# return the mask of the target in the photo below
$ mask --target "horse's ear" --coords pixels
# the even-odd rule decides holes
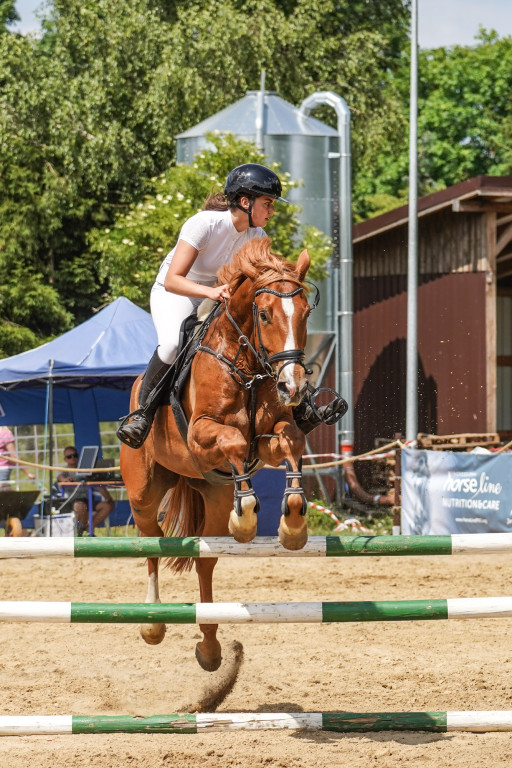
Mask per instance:
[[[310,266],[311,261],[307,249],[304,249],[301,253],[297,261],[296,267],[299,279],[302,282],[304,279]]]

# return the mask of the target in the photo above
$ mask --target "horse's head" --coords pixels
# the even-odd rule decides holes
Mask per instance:
[[[252,338],[251,347],[265,373],[275,380],[279,400],[282,404],[290,406],[299,404],[307,390],[306,371],[304,365],[304,355],[307,319],[310,312],[304,280],[310,265],[310,259],[307,251],[302,252],[296,265],[271,252],[269,238],[249,240],[235,255],[231,263],[219,271],[219,281],[229,283],[233,295],[228,304],[230,309]]]
[[[274,279],[255,290],[253,307],[254,321],[254,338],[265,360],[265,366],[275,380],[279,400],[283,405],[292,406],[299,405],[307,390],[306,370],[304,366],[304,355],[307,333],[307,320],[311,310],[308,303],[303,282],[310,264],[310,257],[305,249],[301,254],[293,273],[284,274],[278,279]]]

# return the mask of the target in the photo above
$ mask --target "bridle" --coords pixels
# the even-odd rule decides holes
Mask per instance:
[[[282,298],[291,298],[305,291],[305,286],[301,285],[289,292],[281,292],[272,288],[268,285],[257,290],[254,295],[252,306],[254,337],[254,344],[243,332],[231,314],[228,307],[228,300],[224,299],[224,305],[223,309],[227,318],[238,334],[238,349],[232,361],[222,354],[204,345],[198,345],[197,350],[211,354],[227,366],[234,381],[246,389],[251,389],[265,379],[270,378],[277,382],[282,370],[288,365],[301,365],[308,375],[312,372],[304,363],[305,349],[298,349],[286,350],[270,355],[263,343],[260,323],[259,310],[255,300],[257,296],[266,293]],[[239,360],[247,348],[255,357],[264,373],[246,374],[239,366]],[[311,310],[315,309],[319,303],[320,295],[318,287],[310,281],[304,281],[304,283],[312,286],[315,292]],[[273,365],[279,361],[283,361],[282,365],[275,372]]]

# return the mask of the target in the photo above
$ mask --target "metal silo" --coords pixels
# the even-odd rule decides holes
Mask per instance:
[[[302,209],[299,217],[304,224],[311,224],[327,234],[332,235],[333,180],[337,165],[329,157],[331,153],[338,155],[338,132],[319,120],[303,114],[294,106],[281,98],[273,91],[248,91],[245,97],[179,135],[177,139],[177,160],[190,165],[195,155],[208,145],[205,137],[208,132],[232,133],[240,138],[252,141],[261,146],[268,160],[278,162],[283,170],[295,180],[302,182],[301,186],[288,194],[288,199]],[[312,317],[312,331],[333,333],[331,290],[325,283],[321,288],[322,302]],[[319,340],[317,336],[315,345],[317,349]]]

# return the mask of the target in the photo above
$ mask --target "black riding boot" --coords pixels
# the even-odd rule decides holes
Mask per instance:
[[[139,408],[124,418],[116,433],[118,438],[129,447],[136,449],[142,446],[148,435],[152,425],[153,419],[159,404],[161,392],[160,385],[165,375],[171,366],[161,361],[156,350],[155,350],[144,375],[139,393]]]
[[[293,408],[293,415],[297,426],[307,435],[322,423],[330,426],[335,424],[344,416],[348,409],[348,404],[342,397],[335,393],[336,397],[329,404],[322,406],[316,406],[314,401],[317,395],[322,391],[326,391],[326,388],[321,388],[307,393],[300,405]]]

